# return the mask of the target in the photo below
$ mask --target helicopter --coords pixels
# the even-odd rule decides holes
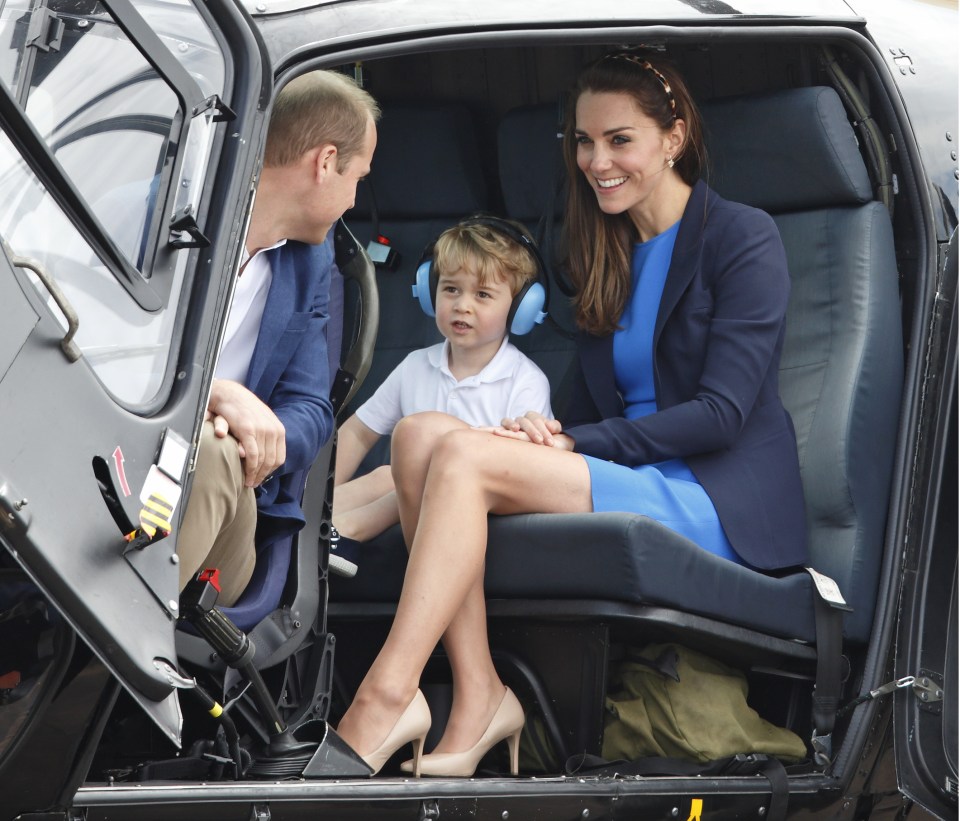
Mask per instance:
[[[0,268],[0,819],[6,819],[741,818],[954,817],[957,810],[957,346],[958,80],[956,3],[927,0],[703,1],[464,3],[411,0],[51,0],[3,9],[7,60],[0,63]],[[412,778],[393,765],[374,777],[333,729],[389,630],[407,559],[397,527],[364,545],[364,567],[350,580],[329,572],[336,438],[303,478],[304,529],[265,556],[240,601],[189,620],[206,593],[186,601],[177,590],[177,519],[189,497],[199,435],[257,185],[272,104],[280,88],[319,67],[345,72],[371,92],[383,110],[372,171],[331,236],[343,288],[342,340],[330,399],[342,424],[408,351],[440,339],[409,290],[424,246],[466,213],[499,212],[534,230],[552,272],[547,321],[516,341],[561,394],[573,355],[573,314],[554,252],[564,216],[559,131],[565,96],[582,64],[612,48],[636,46],[662,53],[680,68],[703,112],[710,160],[705,179],[723,196],[770,212],[784,240],[793,287],[779,384],[797,431],[813,568],[775,576],[739,567],[719,576],[694,557],[689,543],[635,514],[527,515],[492,519],[485,582],[493,659],[529,715],[518,777],[492,754],[474,778]],[[571,770],[570,760],[601,754],[613,670],[630,648],[672,641],[710,654],[744,672],[754,710],[805,740],[805,759],[771,779],[754,755],[720,772]],[[178,500],[167,527],[131,538],[157,482]],[[450,703],[448,672],[439,649],[422,682],[434,713]],[[211,640],[203,619],[227,625],[228,643]],[[385,445],[369,454],[367,468],[387,461]]]

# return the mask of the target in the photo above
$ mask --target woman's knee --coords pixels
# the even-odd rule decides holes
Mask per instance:
[[[457,476],[461,479],[483,477],[487,472],[489,452],[485,446],[489,441],[490,433],[469,428],[450,430],[436,440],[430,465],[431,472],[448,472]]]
[[[460,420],[446,414],[437,412],[422,412],[402,418],[395,427],[391,439],[391,463],[394,467],[394,476],[397,470],[416,469],[429,463],[437,443],[451,430],[468,429],[467,425]]]

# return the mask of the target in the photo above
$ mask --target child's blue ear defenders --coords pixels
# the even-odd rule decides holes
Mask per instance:
[[[527,283],[513,299],[507,318],[506,326],[510,334],[522,335],[530,332],[536,324],[542,323],[546,316],[549,284],[545,265],[533,239],[505,220],[491,216],[475,216],[462,221],[462,226],[479,225],[488,226],[523,246],[534,259],[538,278]],[[416,282],[413,286],[413,296],[417,298],[424,313],[429,316],[435,316],[435,302],[439,276],[434,268],[432,254],[434,243],[431,243],[421,258],[416,274]]]

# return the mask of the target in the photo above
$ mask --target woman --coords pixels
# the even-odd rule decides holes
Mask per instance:
[[[439,413],[408,417],[394,432],[392,461],[410,559],[392,630],[339,726],[340,733],[377,771],[398,748],[414,740],[414,759],[405,768],[431,775],[471,775],[485,752],[502,739],[509,740],[513,773],[523,710],[494,670],[487,641],[483,579],[488,513],[631,511],[654,517],[713,553],[765,570],[797,565],[805,561],[805,526],[796,445],[791,422],[777,395],[777,375],[789,286],[785,255],[774,223],[764,212],[722,200],[699,179],[704,156],[700,117],[680,76],[663,61],[631,51],[606,55],[585,69],[573,92],[564,133],[564,152],[570,180],[566,219],[567,263],[575,286],[581,369],[572,408],[555,422],[531,412],[492,432],[470,429]],[[441,636],[453,670],[453,706],[441,740],[431,755],[419,756],[431,716],[417,685],[424,665]]]

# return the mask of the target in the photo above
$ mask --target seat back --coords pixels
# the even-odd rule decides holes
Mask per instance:
[[[780,392],[796,429],[809,532],[811,566],[834,579],[853,611],[845,620],[846,638],[866,642],[872,622],[881,561],[903,377],[902,328],[892,227],[887,209],[874,198],[852,127],[836,92],[824,86],[782,91],[768,95],[716,100],[703,105],[708,150],[713,162],[706,179],[723,197],[764,209],[774,217],[786,249],[792,285],[780,372]]]
[[[558,287],[557,248],[565,201],[564,180],[560,138],[561,114],[557,103],[522,107],[508,111],[500,121],[497,134],[499,178],[506,216],[523,223],[537,240],[550,277],[548,320],[525,336],[512,338],[512,342],[542,368],[555,393],[570,364],[574,347],[572,336],[574,321],[571,300]]]

